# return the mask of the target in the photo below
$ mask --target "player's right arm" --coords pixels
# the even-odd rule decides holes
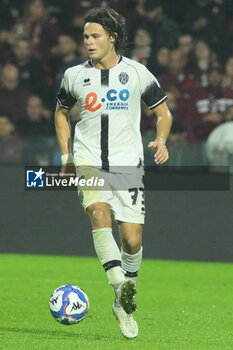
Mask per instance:
[[[62,159],[62,167],[61,172],[65,174],[70,173],[75,173],[75,167],[73,162],[73,158],[71,152],[71,135],[69,121],[69,110],[64,108],[60,107],[61,106],[57,103],[55,114],[55,124],[57,139],[61,151]]]
[[[153,110],[157,117],[157,135],[155,140],[149,143],[148,147],[150,148],[157,149],[154,157],[157,164],[162,164],[168,160],[168,152],[166,146],[166,141],[168,136],[170,132],[172,121],[172,116],[169,110],[165,101],[167,97],[164,91],[157,80],[148,69],[143,65],[138,66],[140,73],[140,81],[141,95],[142,99],[149,108],[151,110]]]

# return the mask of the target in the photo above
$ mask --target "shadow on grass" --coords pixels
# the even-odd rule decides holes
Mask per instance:
[[[22,328],[6,327],[2,327],[1,325],[0,330],[0,334],[1,336],[1,332],[7,332],[18,333],[35,335],[56,337],[56,339],[61,338],[81,338],[85,340],[91,340],[95,341],[97,340],[102,341],[106,341],[110,339],[110,337],[105,336],[101,335],[92,335],[94,336],[89,335],[83,334],[79,332],[68,333],[64,331],[57,330],[51,331],[40,329],[32,329]],[[114,337],[115,341],[118,338]],[[113,337],[111,336],[111,340],[113,340]]]

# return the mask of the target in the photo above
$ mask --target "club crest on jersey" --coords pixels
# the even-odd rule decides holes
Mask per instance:
[[[128,74],[125,72],[121,72],[123,73],[120,73],[118,77],[120,82],[124,85],[128,82],[129,78]]]

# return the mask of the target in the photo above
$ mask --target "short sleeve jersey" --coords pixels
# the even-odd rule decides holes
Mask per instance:
[[[123,172],[128,172],[131,167],[139,167],[143,162],[143,149],[140,131],[141,105],[141,97],[151,110],[163,102],[167,98],[163,90],[160,86],[156,78],[150,73],[146,67],[139,63],[130,59],[124,57],[120,57],[117,65],[109,69],[96,69],[90,60],[66,70],[61,85],[60,90],[57,96],[57,100],[62,108],[71,109],[77,101],[81,120],[75,125],[74,148],[73,146],[75,166],[86,165],[99,167],[110,172],[112,168],[120,166]]]

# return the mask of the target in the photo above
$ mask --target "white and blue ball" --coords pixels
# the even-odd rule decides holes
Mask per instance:
[[[64,285],[57,288],[53,293],[51,297],[49,302],[49,306],[51,313],[56,320],[61,323],[66,325],[70,325],[78,323],[84,319],[89,309],[89,302],[88,297],[82,289],[77,286],[68,284],[69,285]]]

